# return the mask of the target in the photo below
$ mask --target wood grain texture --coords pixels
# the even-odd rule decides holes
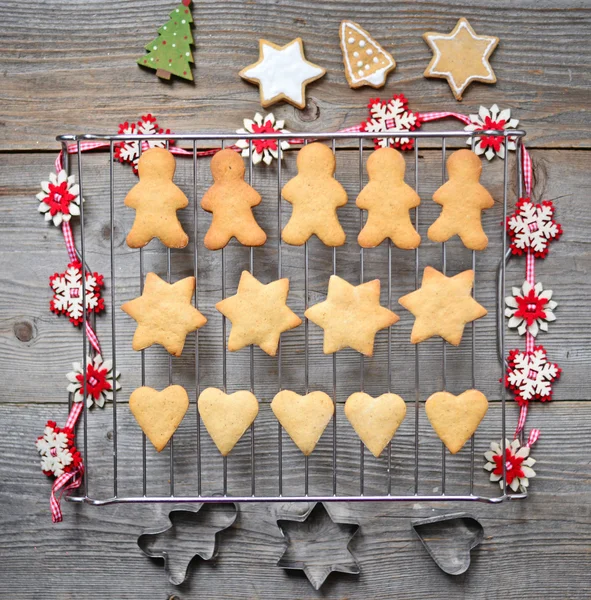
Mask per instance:
[[[261,36],[283,45],[299,35],[303,36],[308,58],[326,68],[327,76],[309,87],[307,108],[301,112],[283,103],[272,108],[278,118],[285,118],[291,130],[331,131],[360,122],[366,115],[365,106],[372,96],[405,93],[415,110],[451,110],[474,113],[481,104],[513,108],[527,130],[529,147],[589,147],[589,126],[591,43],[591,6],[587,0],[560,2],[482,2],[435,2],[431,0],[361,3],[355,0],[290,0],[255,2],[243,0],[224,2],[194,0],[193,13],[195,24],[195,83],[158,80],[152,71],[141,69],[135,62],[166,18],[172,5],[155,0],[127,0],[123,5],[113,0],[46,1],[35,8],[35,26],[29,26],[30,7],[17,0],[1,0],[0,11],[4,34],[0,43],[3,83],[0,95],[2,113],[0,149],[55,149],[55,135],[62,133],[115,132],[118,124],[150,111],[157,115],[161,124],[177,132],[235,130],[260,107],[258,89],[237,77],[240,69],[256,60]],[[420,36],[426,31],[451,31],[460,16],[467,17],[477,32],[497,35],[501,41],[491,61],[499,82],[495,86],[472,84],[461,104],[455,101],[446,82],[422,78],[432,54]],[[384,90],[351,90],[345,79],[338,39],[338,25],[345,18],[359,22],[394,55],[397,65]]]

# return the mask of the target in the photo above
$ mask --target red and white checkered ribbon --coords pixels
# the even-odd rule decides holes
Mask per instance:
[[[419,113],[420,118],[422,122],[426,122],[438,120],[445,118],[455,118],[467,124],[471,123],[469,116],[458,113],[452,112],[442,111],[444,112],[435,112]]]
[[[526,446],[531,448],[536,442],[539,438],[541,434],[540,430],[535,428],[530,431],[530,433]]]

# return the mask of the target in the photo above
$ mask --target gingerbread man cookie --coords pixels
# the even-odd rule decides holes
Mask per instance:
[[[176,211],[185,207],[189,204],[187,197],[172,181],[175,171],[176,165],[174,157],[168,150],[161,148],[152,148],[143,152],[138,162],[138,173],[140,180],[129,192],[124,201],[125,205],[136,210],[134,223],[127,237],[127,244],[132,248],[140,248],[146,245],[156,236],[165,246],[171,248],[184,248],[188,242],[188,237],[177,218]]]
[[[244,181],[245,166],[242,158],[234,150],[224,149],[217,153],[212,159],[210,167],[214,182],[202,198],[201,205],[203,209],[213,214],[212,222],[204,240],[205,247],[211,250],[217,250],[225,247],[231,238],[235,237],[242,244],[246,246],[262,246],[268,237],[257,223],[251,209],[261,203],[261,195]]]
[[[378,246],[385,238],[390,238],[397,247],[404,249],[414,249],[420,245],[420,236],[412,225],[409,210],[420,205],[420,198],[414,190],[404,182],[405,162],[401,154],[397,150],[388,147],[379,149],[371,154],[367,162],[367,169],[369,177],[369,183],[363,188],[356,201],[357,207],[368,211],[368,220],[358,236],[358,244],[365,248],[372,248]]]
[[[293,207],[292,215],[282,232],[282,240],[288,244],[299,246],[304,244],[314,233],[327,246],[340,246],[345,243],[346,235],[338,219],[336,209],[347,204],[347,194],[343,187],[334,177],[336,163],[334,155],[330,148],[320,143],[312,143],[302,148],[299,152],[297,158],[298,175],[289,181],[282,189],[283,196]]]
[[[457,234],[467,248],[474,250],[483,250],[487,247],[488,239],[482,227],[481,220],[481,210],[491,208],[494,204],[494,200],[488,191],[479,182],[482,167],[480,158],[473,152],[467,149],[462,149],[451,154],[447,161],[448,181],[435,192],[432,199],[443,207],[440,216],[430,227],[428,231],[429,239],[436,242],[444,242]]]

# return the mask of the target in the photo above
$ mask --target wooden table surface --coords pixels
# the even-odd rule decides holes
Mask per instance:
[[[134,63],[176,3],[152,0],[47,0],[37,3],[0,0],[2,39],[0,210],[0,418],[6,438],[0,457],[0,574],[2,598],[354,598],[588,598],[591,563],[591,406],[588,401],[591,317],[588,307],[591,273],[589,178],[591,139],[591,4],[590,0],[402,1],[314,0],[194,1],[196,82],[162,81]],[[217,558],[210,562],[194,560],[189,581],[177,588],[168,583],[161,565],[143,556],[135,543],[142,530],[161,521],[166,507],[150,505],[64,506],[64,523],[51,525],[48,501],[50,483],[40,472],[33,442],[49,418],[64,423],[67,414],[66,373],[82,353],[81,333],[48,311],[48,276],[64,268],[68,260],[61,234],[38,216],[35,195],[53,167],[59,133],[114,132],[119,123],[150,112],[174,132],[233,131],[260,108],[258,90],[240,79],[237,71],[256,60],[259,37],[283,44],[300,35],[309,59],[327,68],[327,76],[309,87],[307,107],[303,112],[281,102],[272,111],[293,131],[331,131],[361,122],[370,98],[404,92],[415,111],[446,110],[474,113],[481,104],[510,107],[525,131],[534,166],[534,199],[553,199],[565,235],[537,265],[538,278],[556,294],[558,319],[541,341],[564,372],[549,405],[533,404],[527,426],[540,428],[543,435],[534,448],[537,474],[528,500],[499,505],[402,503],[333,504],[333,516],[359,520],[361,528],[350,547],[361,567],[360,577],[336,573],[316,593],[301,572],[290,573],[275,565],[285,545],[275,521],[283,505],[243,504],[233,527],[222,534]],[[139,383],[139,358],[129,347],[133,326],[110,299],[108,153],[84,156],[87,258],[92,269],[106,274],[107,314],[97,320],[106,355],[111,354],[111,310],[116,311],[118,368],[123,386],[118,414],[118,480],[121,494],[141,493],[141,436],[126,407],[128,395]],[[498,493],[482,470],[482,451],[500,436],[500,370],[495,353],[495,270],[501,247],[502,160],[484,165],[483,180],[498,201],[484,219],[492,245],[478,257],[477,296],[490,312],[476,327],[477,383],[493,402],[476,436],[475,492],[490,495]],[[501,41],[491,60],[499,82],[493,86],[473,84],[458,104],[445,82],[421,76],[431,55],[420,35],[426,31],[449,31],[463,15],[479,33],[495,34]],[[466,509],[482,521],[486,536],[466,574],[453,578],[440,572],[410,531],[410,519]],[[398,63],[384,90],[351,90],[344,79],[337,25],[345,18],[359,22],[393,53]],[[201,244],[209,215],[199,214],[199,303],[212,322],[199,335],[200,385],[221,385],[219,321],[212,306],[220,295],[220,253],[205,253]],[[261,412],[257,425],[259,492],[277,493],[276,427],[267,405],[277,388],[277,363],[256,350],[255,364]],[[138,254],[123,243],[132,218],[120,201],[135,179],[129,168],[115,165],[116,306],[139,293]],[[104,498],[113,493],[112,407],[89,413],[89,492]],[[277,276],[276,170],[255,168],[255,185],[265,200],[255,213],[269,232],[268,245],[255,251],[255,274],[265,281]],[[392,331],[393,389],[410,401],[414,398],[414,353],[407,339],[413,319],[399,306],[401,321]],[[175,437],[176,493],[194,493],[196,422],[194,404]],[[393,443],[393,487],[401,493],[412,491],[414,467],[414,424],[409,416]],[[339,491],[358,492],[359,443],[345,423],[339,406]],[[421,415],[420,489],[425,493],[441,493],[440,445]],[[429,199],[441,178],[440,152],[424,148],[420,153],[421,235],[438,212]],[[302,392],[303,326],[284,337],[283,385]],[[360,215],[351,200],[341,215],[350,240],[337,253],[337,264],[352,281],[359,276],[359,251],[354,241]],[[310,326],[310,387],[331,391],[332,362],[321,354],[321,330]],[[331,268],[331,252],[313,241],[311,245],[310,302],[322,300]],[[422,400],[442,385],[440,342],[421,345]],[[303,311],[303,249],[283,247],[284,272],[292,281],[291,304],[300,315]],[[228,460],[231,491],[249,493],[250,446],[248,433]],[[379,335],[374,359],[366,361],[366,390],[380,394],[387,385],[387,335]],[[457,394],[469,385],[469,332],[463,345],[448,355],[448,388]],[[311,493],[330,489],[330,428],[311,459]],[[359,355],[347,350],[338,354],[338,403],[358,387]],[[393,303],[414,286],[414,254],[394,250]],[[168,493],[168,449],[157,457],[148,449],[148,493]],[[469,450],[447,460],[447,494],[466,492]],[[340,150],[337,175],[353,199],[359,184],[356,151]],[[286,492],[302,490],[303,461],[284,437]],[[204,490],[219,490],[221,461],[203,432]],[[249,352],[228,356],[228,389],[249,386]],[[195,398],[194,338],[172,372]],[[383,493],[386,480],[384,462],[366,454],[366,493]],[[147,384],[166,386],[166,356],[156,348],[147,352]],[[233,244],[228,251],[228,293],[234,292],[240,271],[248,265],[248,251]],[[385,287],[386,249],[366,252],[366,277],[380,276]],[[448,248],[448,269],[453,273],[469,266],[469,254],[453,241]],[[173,278],[192,274],[192,246],[173,255]],[[145,253],[147,267],[165,273],[165,254],[155,241]],[[421,248],[421,263],[440,267],[440,248],[426,240]],[[189,194],[192,161],[179,158],[177,181]],[[508,285],[521,283],[524,260],[513,260],[508,270]],[[209,184],[206,158],[197,171],[200,194]],[[517,420],[517,405],[507,402],[508,430]],[[284,179],[294,174],[294,154],[286,157]],[[181,217],[189,230],[193,225],[191,209]],[[508,344],[523,347],[523,341],[509,333]],[[516,191],[512,182],[508,199],[513,205]]]

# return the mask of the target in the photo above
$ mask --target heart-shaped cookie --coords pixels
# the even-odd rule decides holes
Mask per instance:
[[[144,386],[137,389],[130,395],[129,406],[131,411],[139,425],[159,453],[164,448],[176,430],[183,418],[189,406],[189,399],[187,393],[181,385],[172,385],[159,392],[152,388]]]
[[[379,457],[382,452],[394,435],[406,414],[406,404],[400,396],[392,393],[387,393],[375,398],[363,392],[358,392],[351,395],[347,400],[344,407],[345,415],[362,441],[375,457]]]
[[[459,452],[466,442],[476,430],[488,410],[488,400],[479,390],[468,390],[457,396],[447,392],[438,392],[429,397],[425,405],[426,414],[434,430],[452,454]]]
[[[227,394],[217,388],[207,388],[199,395],[198,406],[199,413],[208,432],[221,454],[226,457],[257,416],[259,407],[256,397],[249,391],[239,391],[232,394]]]
[[[288,434],[305,456],[311,454],[330,420],[334,412],[334,403],[326,393],[318,391],[302,396],[292,391],[282,390],[273,399],[271,407],[277,419]]]

